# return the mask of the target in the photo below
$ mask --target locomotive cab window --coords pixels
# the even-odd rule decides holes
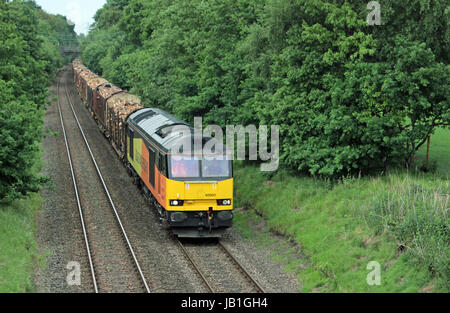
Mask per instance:
[[[230,161],[225,159],[225,157],[222,158],[224,159],[218,158],[214,158],[209,160],[207,159],[202,160],[202,177],[206,178],[221,177],[231,177],[230,173],[231,169],[230,165]]]
[[[174,179],[192,179],[205,180],[226,179],[232,177],[232,165],[231,160],[226,160],[226,157],[220,158],[197,160],[190,156],[177,156],[173,155],[170,157],[169,170],[170,177]]]
[[[200,178],[200,169],[199,160],[195,160],[192,156],[171,156],[170,161],[171,159],[170,166],[170,173],[171,177],[176,178]]]

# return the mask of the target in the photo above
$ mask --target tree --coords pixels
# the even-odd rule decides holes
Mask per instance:
[[[58,49],[58,42],[55,31],[51,27],[51,22],[65,20],[63,17],[51,17],[45,13],[32,1],[16,1],[8,2],[0,1],[0,100],[0,164],[0,199],[8,201],[25,196],[30,192],[38,191],[42,183],[47,180],[39,174],[36,165],[40,151],[40,143],[42,136],[43,112],[48,96],[47,87],[58,67],[62,65],[62,59]],[[67,31],[73,33],[73,28],[65,27]]]
[[[448,79],[449,33],[448,29],[450,12],[444,0],[402,2],[391,0],[382,2],[382,26],[367,25],[367,1],[283,0],[193,1],[131,0],[122,2],[110,1],[96,15],[97,26],[87,37],[82,53],[86,64],[121,86],[125,86],[142,98],[145,105],[159,107],[191,122],[195,116],[202,116],[206,123],[225,124],[253,124],[280,125],[282,164],[308,174],[330,177],[378,171],[392,165],[410,165],[415,152],[435,128],[449,120]],[[105,16],[117,16],[118,20],[102,21]]]

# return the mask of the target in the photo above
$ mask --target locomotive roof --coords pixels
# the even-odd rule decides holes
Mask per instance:
[[[162,110],[155,108],[145,108],[132,113],[129,117],[127,122],[131,124],[143,134],[148,139],[145,141],[150,141],[158,146],[162,150],[165,152],[169,152],[172,147],[179,147],[182,142],[191,142],[191,149],[194,149],[193,145],[194,135],[194,128],[176,117]],[[190,131],[190,135],[183,134],[183,132],[178,131],[177,132],[175,126],[187,126]],[[216,139],[209,137],[202,137],[202,146],[211,139],[216,140]],[[225,146],[223,146],[223,152],[227,151]]]
[[[155,144],[155,143],[166,152],[179,140],[174,141],[175,137],[181,140],[180,134],[171,132],[174,125],[184,125],[191,128],[188,124],[178,119],[174,116],[162,110],[155,108],[145,108],[140,110],[139,110],[130,115],[128,121],[139,130],[150,140]]]

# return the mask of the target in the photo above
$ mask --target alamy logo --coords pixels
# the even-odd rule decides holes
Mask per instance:
[[[78,286],[81,285],[81,278],[80,263],[75,261],[71,261],[66,265],[66,269],[70,271],[66,277],[66,281],[69,286],[74,286],[74,285]]]
[[[179,133],[180,137],[190,138],[193,134],[194,138],[193,142],[189,141],[181,141],[172,147],[170,151],[174,159],[190,158],[189,155],[193,154],[196,160],[202,159],[207,160],[223,160],[224,156],[228,160],[233,160],[236,153],[237,160],[245,160],[247,155],[249,160],[255,160],[259,159],[266,162],[260,164],[260,169],[265,172],[276,171],[279,165],[279,125],[270,125],[270,139],[268,125],[248,125],[244,127],[243,125],[226,125],[225,133],[219,125],[209,125],[203,129],[201,117],[195,117],[193,133],[191,128],[185,125],[177,125],[172,129],[172,133]],[[223,146],[224,132],[226,136],[226,151],[223,151]],[[204,138],[212,138],[205,142]],[[270,153],[268,146],[270,142]],[[245,147],[248,146],[248,151]]]
[[[368,274],[366,278],[367,284],[371,286],[376,285],[381,285],[381,267],[378,261],[370,261],[367,265],[366,269],[372,271],[368,273]]]
[[[368,13],[366,21],[370,25],[381,25],[381,12],[380,3],[377,1],[370,1],[367,5],[367,10],[372,10]]]

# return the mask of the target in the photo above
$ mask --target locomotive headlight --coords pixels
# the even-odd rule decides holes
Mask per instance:
[[[229,199],[222,199],[224,200],[220,199],[222,200],[217,200],[217,204],[220,205],[229,205],[231,204],[231,200]]]
[[[170,200],[170,205],[173,206],[183,206],[183,200]]]

